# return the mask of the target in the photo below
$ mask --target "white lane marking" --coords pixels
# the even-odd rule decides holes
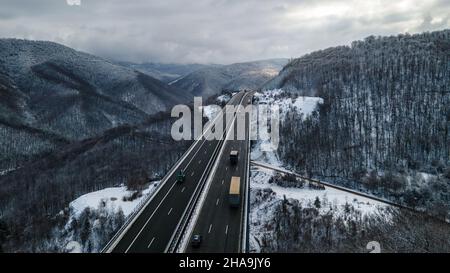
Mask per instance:
[[[219,203],[219,200],[221,199],[217,198],[216,205],[216,207]]]
[[[167,215],[170,215],[171,211],[172,213],[173,208],[171,208],[168,213]]]
[[[212,223],[209,228],[208,233],[210,233],[212,228]]]
[[[149,247],[151,246],[155,239],[155,237],[153,237],[147,248],[151,248]]]
[[[223,145],[220,150],[218,157],[212,169],[211,170],[205,185],[205,188],[202,193],[198,202],[198,204],[199,204],[195,210],[197,217],[194,217],[191,223],[191,224],[188,225],[187,234],[192,234],[194,231],[194,227],[197,225],[199,216],[204,204],[205,199],[210,187],[213,177],[217,170],[220,160],[223,156],[223,153],[227,145]],[[230,127],[228,127],[228,123],[227,122],[228,131],[225,138],[225,141],[229,139],[230,139],[231,132],[232,131],[228,129],[236,122],[236,115],[230,122]],[[183,240],[182,245],[181,247],[182,251],[186,251],[187,245],[188,240]],[[222,180],[222,185],[224,182],[224,180]],[[209,228],[212,228],[212,224],[211,227]]]
[[[190,165],[192,161],[200,151],[201,150],[203,146],[207,141],[208,140],[204,139],[203,140],[199,148],[198,149],[190,159],[188,163],[187,162],[185,169],[184,167],[183,171],[187,171],[186,170]],[[200,139],[199,141],[201,141]]]
[[[158,210],[161,205],[165,200],[173,188],[176,184],[177,183],[173,183],[172,185],[166,193],[156,208],[144,224],[143,226],[138,233],[134,238],[131,243],[125,251],[125,253],[129,253],[128,252],[142,232],[146,227],[154,215]],[[205,138],[202,142],[201,145],[191,158],[184,169],[184,171],[186,170],[199,151],[200,151],[202,146],[207,142],[206,138],[205,137],[206,133],[204,133],[201,137]],[[218,119],[221,114],[223,117],[224,115],[224,111],[221,111],[220,115],[219,115],[217,115],[213,123],[214,123],[216,119]],[[182,163],[181,161],[178,165],[179,165],[183,164]],[[213,143],[211,142],[208,144],[210,145]],[[226,139],[229,136],[227,135]],[[187,152],[189,152],[189,153],[193,150]],[[200,140],[197,141],[201,141],[201,138]],[[193,149],[195,146],[194,144]]]
[[[226,167],[226,171],[228,171],[228,167]]]
[[[183,170],[184,171],[186,170],[192,161],[196,156],[201,149],[205,143],[209,142],[209,146],[213,145],[212,144],[212,142],[207,140],[206,138],[213,133],[209,130],[210,128],[215,122],[219,117],[220,115],[224,116],[224,111],[221,111],[219,115],[216,116],[214,120],[203,133],[198,141],[201,141],[203,138],[201,145],[190,159],[186,166]],[[206,134],[209,133],[208,135]]]
[[[205,150],[204,154],[208,153],[207,152],[207,150]],[[208,145],[211,146],[211,144]]]
[[[222,186],[224,184],[224,180],[222,180]]]
[[[185,188],[184,186],[181,191],[182,192],[184,192]]]
[[[202,160],[199,160],[198,163],[201,164]]]
[[[193,176],[195,172],[193,171],[191,174],[191,178]]]
[[[227,224],[226,227],[225,234],[229,233],[228,232],[228,230],[229,226]]]
[[[167,192],[160,202],[156,208],[147,220],[143,226],[133,240],[126,250],[125,253],[127,253],[137,239],[145,228],[154,215],[158,210],[161,205],[164,201],[170,192],[176,184],[177,183],[173,183],[171,187]]]

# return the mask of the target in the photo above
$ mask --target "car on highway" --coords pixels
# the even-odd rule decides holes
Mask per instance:
[[[230,161],[232,165],[233,165],[237,164],[238,160],[238,158],[239,152],[236,150],[232,150],[230,153]]]
[[[191,246],[195,248],[196,248],[200,247],[202,240],[202,236],[197,234],[193,236],[191,242]]]
[[[176,178],[177,183],[181,183],[185,181],[185,175],[183,171],[181,170],[180,170],[177,175]]]

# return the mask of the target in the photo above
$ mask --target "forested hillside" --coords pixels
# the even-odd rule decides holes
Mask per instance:
[[[318,96],[324,99],[317,112],[303,122],[300,116],[294,110],[281,125],[279,154],[285,162],[300,171],[316,176],[331,177],[360,182],[367,188],[392,195],[410,204],[421,205],[422,199],[439,200],[447,209],[450,197],[447,193],[450,171],[450,29],[437,32],[386,37],[369,37],[362,41],[353,42],[351,46],[337,47],[315,52],[291,61],[276,78],[266,85],[265,89],[279,88],[303,95]],[[411,196],[399,194],[407,188],[411,190]],[[418,191],[424,184],[428,184],[425,191]]]
[[[83,194],[108,187],[131,183],[133,179],[144,183],[161,178],[187,148],[190,142],[175,142],[170,136],[170,131],[173,120],[168,114],[159,114],[154,116],[141,125],[125,125],[109,130],[98,136],[69,144],[37,160],[23,166],[19,169],[0,176],[0,222],[6,231],[7,236],[0,241],[0,247],[9,252],[24,251],[45,251],[62,251],[43,243],[47,240],[52,239],[52,230],[61,221],[55,216],[73,200]]]
[[[170,109],[174,104],[187,103],[192,99],[183,91],[167,85],[143,73],[113,63],[104,59],[69,48],[52,42],[11,39],[0,39],[0,172],[16,168],[22,165],[71,142],[95,136],[120,125],[142,123],[152,115]]]
[[[0,251],[62,251],[43,243],[52,237],[52,231],[58,223],[56,216],[73,200],[83,194],[108,187],[125,184],[134,179],[144,183],[161,178],[183,152],[189,143],[185,142],[174,142],[170,136],[170,128],[173,121],[167,111],[175,104],[191,102],[189,94],[170,86],[143,73],[55,43],[12,39],[0,39]]]

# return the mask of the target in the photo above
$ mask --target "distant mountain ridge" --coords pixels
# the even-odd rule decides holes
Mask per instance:
[[[68,137],[85,137],[106,130],[119,124],[140,122],[144,120],[150,115],[160,111],[165,111],[175,104],[186,103],[190,100],[190,96],[181,90],[167,85],[145,74],[126,67],[120,66],[98,57],[71,49],[62,45],[50,42],[18,40],[14,39],[0,39],[0,80],[3,87],[1,96],[9,99],[0,102],[0,109],[16,109],[16,118],[29,125],[59,133]],[[11,111],[2,111],[0,115],[11,115]],[[69,128],[63,126],[69,124]]]
[[[172,82],[200,69],[216,67],[222,66],[217,64],[180,64],[173,63],[169,64],[163,63],[141,63],[141,64],[129,62],[117,62],[124,66],[129,67],[142,72],[151,76],[163,82],[168,83]]]
[[[173,105],[189,103],[192,99],[189,93],[168,85],[142,72],[110,62],[110,61],[51,42],[13,39],[0,39],[0,170],[14,168],[24,162],[40,156],[73,141],[95,136],[107,130],[121,125],[142,123],[158,112],[170,110]]]
[[[247,89],[257,89],[274,77],[278,75],[278,73],[288,61],[287,59],[272,59],[250,62],[238,63],[201,69],[191,73],[180,79],[172,83],[171,85],[181,89],[186,90],[197,96],[209,97],[218,94],[222,91],[233,91]]]

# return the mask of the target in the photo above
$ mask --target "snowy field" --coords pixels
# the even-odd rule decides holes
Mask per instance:
[[[153,181],[141,192],[141,196],[131,201],[125,201],[135,192],[127,190],[126,186],[106,188],[101,190],[85,194],[72,201],[69,205],[69,210],[70,214],[64,228],[59,230],[55,230],[55,239],[54,244],[59,245],[68,253],[80,253],[93,251],[86,248],[87,243],[81,244],[82,240],[79,236],[80,232],[80,228],[78,222],[83,220],[82,213],[88,207],[92,213],[90,214],[93,219],[85,220],[84,225],[88,224],[89,228],[89,232],[87,236],[91,248],[95,249],[95,252],[100,251],[103,246],[102,241],[106,233],[111,231],[111,229],[115,227],[107,224],[117,225],[113,216],[117,216],[121,209],[125,218],[130,215],[137,206],[146,198],[153,194],[158,187],[160,181]],[[106,226],[101,226],[102,217],[109,218],[109,223],[102,223]],[[100,204],[102,204],[102,208],[100,210]]]
[[[311,189],[307,187],[303,188],[296,188],[284,187],[269,183],[269,179],[275,174],[275,171],[264,169],[266,168],[252,167],[251,174],[251,185],[252,189],[258,189],[271,188],[276,195],[276,198],[283,199],[284,197],[298,200],[306,205],[309,202],[313,202],[317,197],[321,200],[327,199],[330,202],[338,207],[343,208],[346,203],[353,205],[353,206],[364,214],[375,212],[379,208],[387,206],[383,203],[373,200],[329,187],[325,187],[325,190],[319,190]]]
[[[290,108],[295,110],[299,113],[303,115],[304,119],[312,113],[316,109],[317,105],[323,103],[323,99],[319,97],[300,96],[294,99],[292,98],[287,98],[279,97],[285,92],[280,89],[275,89],[273,90],[269,90],[264,93],[255,92],[254,97],[259,101],[259,104],[272,105],[278,105],[280,109],[280,117],[283,118],[286,114]]]
[[[132,201],[123,201],[123,198],[129,196],[133,194],[133,192],[127,190],[126,186],[106,188],[98,191],[88,193],[83,195],[71,202],[69,206],[73,212],[72,216],[76,217],[86,208],[97,209],[101,201],[105,202],[108,209],[117,212],[121,208],[126,218],[130,214],[131,214],[135,207],[145,198],[156,190],[159,183],[159,182],[152,182],[147,188],[142,191],[142,196]]]
[[[212,121],[217,115],[221,111],[221,107],[220,107],[216,105],[207,105],[202,107],[203,113],[204,116],[208,118],[209,121]]]
[[[286,187],[279,186],[274,183],[269,183],[270,178],[276,174],[275,171],[253,166],[251,170],[250,187],[251,200],[250,215],[250,252],[261,253],[260,242],[264,236],[271,233],[273,228],[273,219],[275,218],[276,208],[284,198],[298,200],[303,208],[314,207],[314,201],[318,198],[322,207],[318,210],[321,215],[325,215],[331,211],[336,215],[344,215],[346,206],[350,205],[363,216],[378,212],[384,209],[386,205],[382,203],[349,193],[326,187],[322,190],[312,189],[307,186],[302,188]]]

